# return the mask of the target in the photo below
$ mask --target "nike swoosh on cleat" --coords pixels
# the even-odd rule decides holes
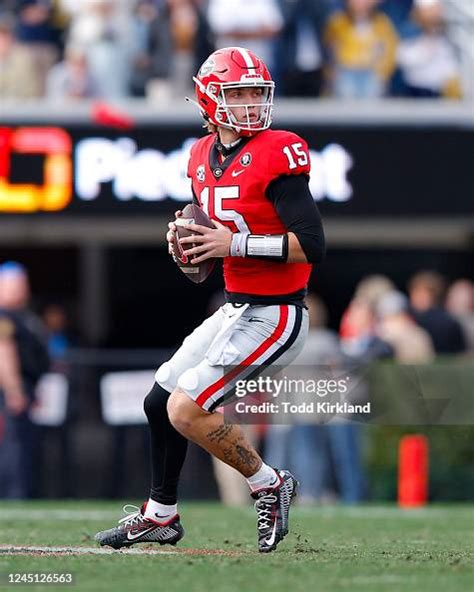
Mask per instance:
[[[232,171],[232,177],[236,177],[245,171],[244,170],[243,168],[242,170],[236,171]]]
[[[157,513],[155,513],[155,516],[158,518],[169,518],[173,515],[171,514],[161,515]]]
[[[135,540],[151,532],[157,528],[154,526],[148,529],[140,532],[136,534],[133,534],[130,532],[127,533],[127,540],[131,540],[129,541]]]
[[[274,525],[272,533],[270,537],[264,540],[264,543],[268,545],[268,546],[272,546],[274,544],[276,536],[277,520],[276,518],[274,524]]]

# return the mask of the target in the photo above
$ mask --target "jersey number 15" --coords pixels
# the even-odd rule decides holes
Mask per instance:
[[[200,194],[200,199],[203,209],[207,215],[215,218],[222,222],[234,222],[239,232],[244,233],[250,233],[250,230],[242,215],[233,209],[226,208],[224,202],[230,200],[239,199],[239,186],[221,186],[214,188],[212,197],[210,187],[205,187]],[[209,204],[213,197],[213,213],[210,212]]]
[[[297,142],[283,148],[283,151],[287,158],[289,163],[289,169],[292,170],[300,166],[306,166],[308,163],[308,155],[306,151],[305,151],[301,142]]]

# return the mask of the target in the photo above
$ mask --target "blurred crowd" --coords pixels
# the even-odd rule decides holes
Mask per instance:
[[[36,0],[0,0],[0,99],[46,98],[58,101],[98,98],[146,97],[155,102],[165,102],[192,92],[191,81],[199,66],[214,49],[231,45],[247,46],[267,62],[281,96],[371,99],[389,96],[461,98],[463,94],[459,56],[449,37],[443,0]]]
[[[468,279],[459,279],[449,284],[442,275],[434,271],[420,271],[408,281],[406,294],[398,289],[388,277],[376,275],[367,277],[360,281],[341,319],[338,331],[328,328],[328,315],[324,302],[316,295],[309,295],[307,301],[310,317],[310,331],[305,347],[294,363],[299,368],[347,368],[351,363],[360,366],[376,360],[392,360],[404,364],[429,364],[439,355],[459,356],[471,359],[474,352],[474,283]],[[22,498],[31,496],[34,489],[33,458],[39,444],[31,414],[37,404],[36,384],[45,372],[68,373],[65,358],[76,342],[65,307],[53,301],[44,307],[41,319],[33,313],[30,303],[31,295],[27,269],[15,262],[0,264],[0,497]],[[357,503],[367,498],[368,490],[365,473],[363,427],[339,417],[333,421],[313,421],[299,425],[285,425],[243,426],[251,440],[263,451],[266,461],[274,466],[285,466],[302,478],[300,503],[318,503],[340,499],[346,503]],[[215,475],[223,502],[232,505],[248,503],[247,484],[238,473],[220,461],[214,460]],[[223,304],[220,293],[209,303],[210,311]]]
[[[401,364],[430,364],[439,355],[459,356],[471,359],[474,353],[474,283],[467,279],[459,279],[449,284],[439,272],[427,270],[416,273],[408,282],[406,294],[398,289],[388,277],[377,275],[369,276],[360,281],[343,315],[337,332],[327,327],[328,315],[324,302],[315,295],[309,295],[306,300],[310,315],[310,329],[307,341],[302,352],[294,362],[300,372],[306,367],[319,368],[340,368],[361,367],[377,360],[392,360]],[[354,423],[338,417],[329,422],[325,419],[293,425],[273,424],[269,426],[243,426],[256,445],[260,441],[266,462],[273,466],[285,466],[302,478],[298,501],[302,504],[329,503],[339,500],[349,504],[358,503],[370,497],[370,487],[365,471],[364,446],[364,427],[359,423]],[[216,475],[223,500],[230,505],[246,504],[247,496],[246,486],[237,473],[219,461],[214,459]],[[352,392],[356,398],[360,393]]]

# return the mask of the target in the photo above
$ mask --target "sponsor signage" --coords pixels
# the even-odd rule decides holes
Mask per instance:
[[[191,127],[141,126],[125,134],[91,126],[73,125],[67,127],[45,126],[0,127],[0,216],[24,214],[85,215],[120,215],[174,212],[178,205],[191,201],[191,191],[186,169],[190,149],[197,136],[196,129]],[[325,215],[350,216],[385,216],[448,215],[457,216],[472,212],[473,178],[470,172],[473,133],[469,129],[455,128],[378,127],[346,126],[311,127],[304,129],[293,128],[309,142],[312,169],[310,181],[311,193]]]

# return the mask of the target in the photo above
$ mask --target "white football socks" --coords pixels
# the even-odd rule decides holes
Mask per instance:
[[[155,501],[150,498],[147,503],[145,513],[145,517],[156,522],[163,523],[167,522],[173,517],[177,514],[177,504],[171,505],[166,505]]]
[[[280,481],[279,477],[274,469],[268,465],[263,462],[261,467],[255,474],[248,478],[247,477],[247,482],[252,492],[262,489],[276,487]]]

